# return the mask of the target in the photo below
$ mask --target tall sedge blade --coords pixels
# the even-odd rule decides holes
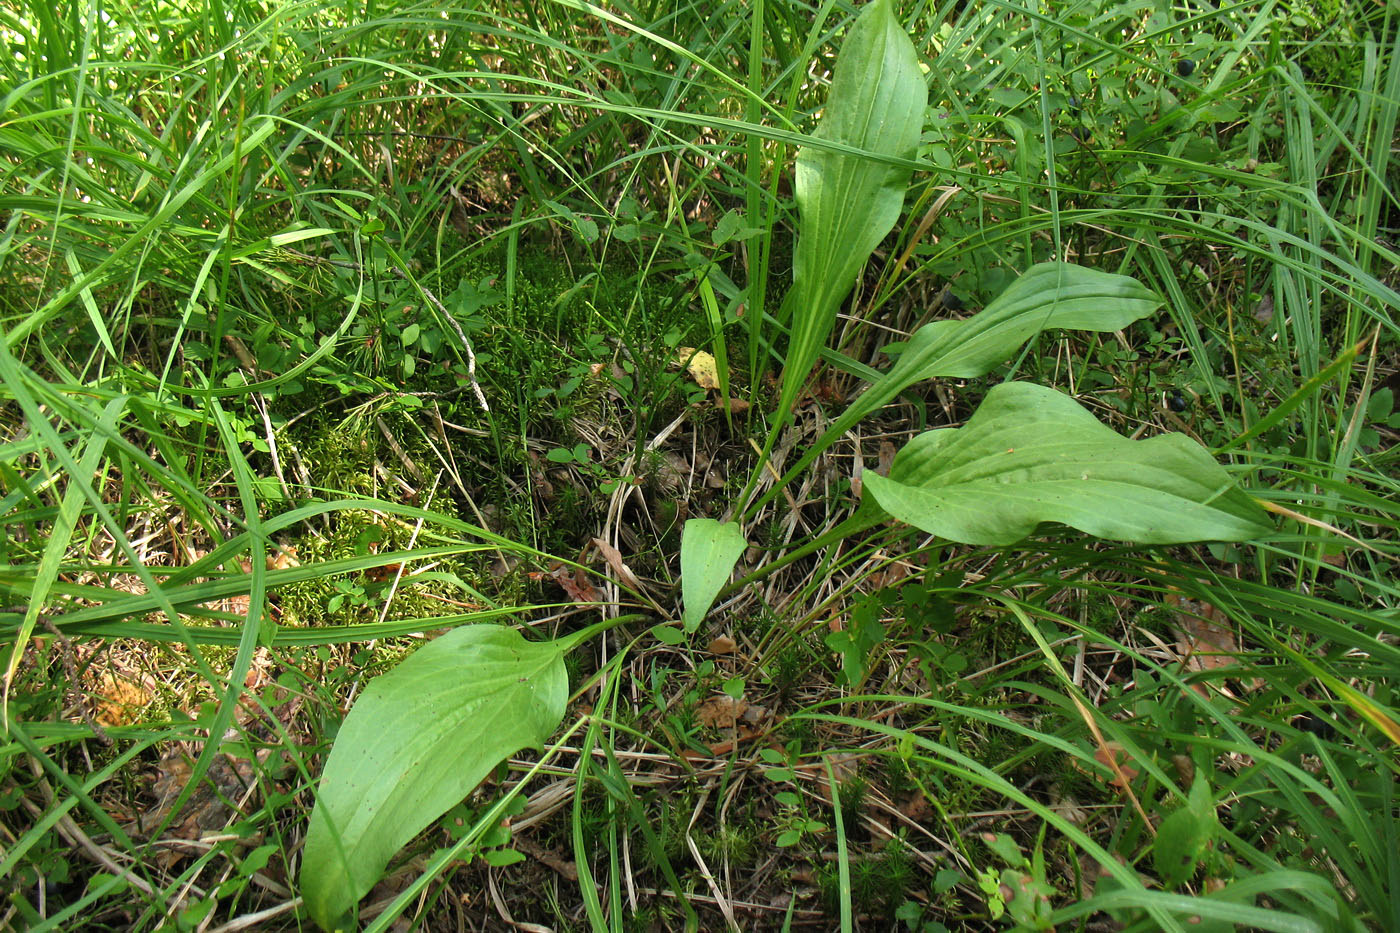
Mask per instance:
[[[746,548],[746,543],[736,522],[722,523],[712,519],[690,519],[685,524],[681,544],[681,577],[683,608],[683,624],[686,632],[695,632],[719,591],[728,581],[735,565]]]
[[[779,411],[788,412],[827,338],[841,304],[853,286],[859,270],[899,218],[911,169],[873,158],[880,156],[908,161],[914,159],[927,103],[927,92],[915,49],[892,12],[891,0],[874,0],[854,22],[840,50],[825,111],[813,136],[837,145],[835,149],[804,147],[796,159],[795,195],[800,217],[794,260],[793,322]]]
[[[502,760],[525,746],[541,746],[562,721],[569,687],[563,657],[568,646],[559,642],[531,643],[513,629],[482,624],[458,628],[428,643],[388,673],[372,681],[343,724],[326,764],[305,845],[300,878],[304,899],[313,920],[327,930],[343,925],[359,900],[378,881],[390,859],[407,842],[462,799]]]
[[[964,427],[931,431],[914,438],[896,457],[888,478],[867,473],[864,487],[890,516],[948,540],[971,544],[1008,545],[1030,534],[1041,522],[1058,522],[1102,538],[1147,544],[1161,544],[1205,540],[1246,540],[1272,532],[1264,512],[1196,442],[1176,433],[1135,442],[1117,435],[1071,398],[1051,389],[1028,383],[1008,383],[994,388]]]

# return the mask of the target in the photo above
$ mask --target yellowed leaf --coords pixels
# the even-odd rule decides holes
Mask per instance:
[[[93,690],[93,697],[96,702],[95,718],[99,724],[108,727],[118,727],[132,724],[139,721],[143,713],[153,700],[150,693],[141,686],[111,672],[104,672],[97,676],[97,683]]]
[[[719,384],[717,363],[713,355],[705,351],[698,351],[693,348],[679,347],[676,352],[676,364],[685,366],[697,385],[706,390],[719,388]]]

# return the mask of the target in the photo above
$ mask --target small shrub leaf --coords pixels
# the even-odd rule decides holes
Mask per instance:
[[[1154,846],[1154,866],[1162,883],[1169,888],[1175,888],[1191,878],[1199,860],[1211,838],[1209,823],[1201,820],[1191,809],[1181,809],[1172,813],[1161,822]]]
[[[932,534],[965,544],[1008,545],[1030,534],[1040,522],[1058,522],[1106,539],[1152,544],[1207,540],[1246,540],[1271,532],[1263,511],[1199,445],[1181,434],[1168,434],[1137,442],[1121,437],[1070,398],[1054,390],[1029,383],[1006,383],[995,387],[963,428],[929,431],[915,438],[896,456],[888,478],[867,472],[864,486],[887,514]]]
[[[1170,888],[1177,887],[1191,879],[1201,858],[1205,855],[1216,836],[1219,826],[1209,782],[1199,771],[1194,778],[1186,806],[1168,815],[1160,825],[1153,851],[1154,865],[1163,884]]]
[[[569,691],[563,658],[565,644],[528,642],[514,629],[480,624],[458,628],[425,645],[390,672],[373,680],[346,718],[325,766],[305,845],[300,880],[306,906],[315,922],[327,930],[337,928],[376,882],[395,852],[460,801],[503,759],[526,746],[541,746],[562,721]]]

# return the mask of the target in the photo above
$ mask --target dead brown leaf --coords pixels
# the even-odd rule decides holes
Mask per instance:
[[[1069,822],[1077,826],[1084,826],[1089,821],[1089,813],[1073,795],[1065,794],[1062,787],[1058,784],[1052,784],[1048,790],[1050,807]]]
[[[878,463],[875,472],[882,476],[888,476],[891,467],[896,454],[896,449],[893,443],[887,440],[883,440],[880,444],[878,454]]]
[[[708,744],[709,757],[715,758],[731,754],[737,746],[743,743],[760,737],[767,734],[763,731],[741,726],[734,733],[734,738],[715,743]],[[693,763],[705,760],[707,756],[693,749],[686,749],[681,752],[681,758]]]
[[[92,697],[95,704],[94,717],[99,724],[105,727],[120,727],[138,722],[146,709],[152,703],[152,696],[144,687],[114,672],[104,671],[96,676],[96,683],[92,688]]]
[[[554,849],[548,849],[523,836],[516,836],[511,839],[511,846],[550,868],[567,880],[572,882],[578,880],[578,872],[576,863],[564,857],[562,853]]]
[[[922,793],[914,793],[898,805],[897,809],[907,818],[915,822],[922,822],[930,818],[933,814],[933,807]]]
[[[838,787],[859,776],[859,768],[860,754],[845,752],[824,756],[821,760],[801,766],[798,770],[810,773],[814,780],[817,788],[828,803],[832,802],[830,778],[834,777]],[[830,777],[827,768],[828,762],[830,766]]]
[[[297,549],[291,546],[287,546],[278,549],[267,555],[266,566],[268,570],[281,570],[301,566],[296,556]]]
[[[1193,760],[1190,756],[1181,754],[1172,755],[1172,761],[1183,786],[1189,786],[1193,783],[1195,774],[1195,764]]]
[[[533,572],[528,575],[531,579],[541,579],[547,577],[559,585],[572,600],[578,603],[593,604],[602,602],[600,595],[588,580],[585,570],[578,568],[569,568],[561,562],[554,562],[544,574]]]
[[[673,451],[666,451],[657,463],[652,478],[656,485],[657,491],[668,497],[676,495],[686,488],[692,469],[690,462],[683,456]]]
[[[744,712],[741,717],[745,722],[755,726],[764,722],[770,718],[771,714],[768,708],[758,705],[750,705]]]
[[[1166,602],[1175,609],[1175,624],[1173,628],[1175,644],[1185,670],[1189,672],[1214,671],[1234,666],[1242,650],[1225,614],[1217,606],[1172,593]],[[1210,696],[1206,684],[1196,683],[1190,687],[1201,696]],[[1251,689],[1263,682],[1256,677],[1250,680]],[[1234,696],[1222,686],[1218,690],[1228,696]]]
[[[204,779],[191,796],[168,832],[176,838],[197,839],[203,835],[224,828],[235,812],[230,802],[245,801],[256,780],[254,763],[248,759],[220,753],[214,759]],[[188,783],[193,771],[193,762],[183,749],[175,748],[162,757],[151,789],[157,799],[157,804],[139,815],[137,831],[143,834],[153,832],[170,816],[172,806]],[[179,850],[170,850],[170,857],[177,861],[187,856]]]
[[[878,570],[870,574],[868,578],[871,586],[875,588],[884,588],[893,586],[910,575],[909,565],[903,561],[894,561],[887,564],[882,570]]]
[[[1127,750],[1119,742],[1109,741],[1095,750],[1094,759],[1114,771],[1114,764],[1117,764],[1115,775],[1109,782],[1111,786],[1126,787],[1118,774],[1130,784],[1140,772],[1128,764],[1132,759]]]
[[[1198,671],[1218,669],[1232,665],[1240,649],[1227,620],[1222,612],[1211,604],[1179,597],[1171,601],[1177,608],[1175,631],[1177,647],[1181,654],[1187,670]]]
[[[742,698],[737,699],[727,695],[719,695],[702,702],[696,709],[697,720],[704,726],[715,728],[731,729],[735,727],[748,708],[748,702]]]
[[[592,543],[615,573],[622,584],[637,591],[643,590],[643,585],[624,561],[620,552],[601,537],[593,537]]]
[[[726,655],[733,654],[737,647],[735,640],[731,637],[727,635],[720,635],[711,640],[706,649],[711,653],[719,655]]]

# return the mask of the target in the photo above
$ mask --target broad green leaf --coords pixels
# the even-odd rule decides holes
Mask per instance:
[[[899,353],[893,366],[846,410],[825,436],[836,439],[866,415],[886,404],[904,389],[920,381],[935,378],[977,378],[1014,355],[1024,343],[1045,328],[1116,331],[1148,315],[1163,304],[1160,298],[1133,278],[1066,263],[1037,264],[974,316],[960,321],[935,321],[921,327],[906,344],[889,348]]]
[[[1117,331],[1155,311],[1163,303],[1157,295],[1131,277],[1109,273],[1069,263],[1048,262],[1034,266],[973,317],[960,321],[937,321],[924,326],[899,350],[897,361],[885,378],[907,384],[931,378],[973,378],[983,375],[1015,353],[1020,346],[1044,328]]]
[[[1045,263],[1033,267],[980,312],[965,320],[932,322],[919,329],[909,341],[898,348],[898,359],[886,373],[856,373],[872,380],[870,387],[853,401],[786,474],[784,482],[799,473],[866,416],[879,409],[912,384],[931,378],[973,378],[983,375],[1016,353],[1020,346],[1042,329],[1059,328],[1114,332],[1147,315],[1161,305],[1159,297],[1132,278],[1065,263]]]
[[[722,523],[712,519],[690,519],[685,523],[681,544],[681,578],[683,605],[683,625],[687,634],[696,631],[719,591],[728,581],[735,565],[747,546],[738,525],[732,522]]]
[[[1058,522],[1099,537],[1149,545],[1204,540],[1244,540],[1271,532],[1263,511],[1196,442],[1174,433],[1136,442],[1119,436],[1066,395],[1031,383],[1010,383],[996,386],[963,428],[929,431],[915,438],[896,456],[888,478],[867,473],[864,486],[888,515],[942,538],[969,544],[1007,545],[1027,536],[1042,522]]]
[[[1215,837],[1218,826],[1218,822],[1208,781],[1198,772],[1195,777],[1186,806],[1172,813],[1162,821],[1153,847],[1154,865],[1163,884],[1173,888],[1187,881],[1195,872],[1197,864]]]
[[[830,93],[814,137],[861,153],[805,146],[797,155],[794,190],[800,218],[794,260],[793,320],[779,411],[788,412],[832,328],[840,305],[853,286],[861,267],[900,217],[911,169],[872,158],[868,154],[909,161],[915,156],[927,104],[927,91],[915,49],[894,15],[890,0],[873,0],[858,17],[845,38],[836,62]]]
[[[325,929],[334,929],[350,915],[359,899],[374,886],[391,858],[407,842],[462,799],[502,760],[526,746],[541,746],[562,721],[569,691],[563,656],[567,646],[559,642],[529,643],[514,629],[482,624],[456,629],[425,645],[391,671],[372,682],[346,718],[326,763],[303,854],[300,885],[311,917]]]

